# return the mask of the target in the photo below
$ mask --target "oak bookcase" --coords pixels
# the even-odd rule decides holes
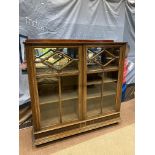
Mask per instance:
[[[120,120],[120,111],[123,71],[124,57],[125,59],[126,43],[124,42],[114,42],[111,40],[63,40],[41,39],[33,40],[35,39],[29,39],[24,42],[25,46],[29,83],[30,93],[32,105],[33,129],[34,144],[38,145],[69,136],[108,125],[119,122]]]

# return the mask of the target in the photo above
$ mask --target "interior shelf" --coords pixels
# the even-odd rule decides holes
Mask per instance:
[[[102,82],[101,77],[100,79],[90,80],[87,81],[87,85],[100,84],[102,84]],[[104,78],[104,79],[103,83],[117,82],[117,80],[116,79],[108,78]]]
[[[50,118],[42,119],[41,124],[41,126],[45,127],[52,126],[60,124],[60,122],[59,117],[52,117]],[[63,115],[62,119],[62,123],[70,122],[73,121],[78,120],[78,117],[76,113],[68,113],[70,114]],[[51,111],[52,113],[52,110]]]
[[[68,113],[70,114],[66,114],[62,116],[62,122],[69,122],[73,121],[78,120],[78,115],[75,113]]]
[[[56,72],[58,71],[53,70],[51,71],[50,69],[46,69],[48,70],[44,70],[43,72],[37,72],[36,74],[36,78],[50,77],[61,76],[77,75],[79,74],[79,70],[77,69],[69,69],[62,71]],[[105,69],[99,68],[94,67],[96,66],[90,66],[89,68],[88,66],[87,73],[87,74],[98,73],[100,73],[104,71],[104,72],[117,71],[118,71],[118,66],[110,66],[103,68]]]
[[[60,123],[59,118],[60,117],[53,117],[46,119],[42,119],[41,124],[42,127],[54,126],[55,125],[60,124],[59,121]]]
[[[91,117],[99,115],[106,114],[116,111],[114,106],[106,106],[108,107],[104,107],[102,110],[102,114],[100,109],[95,109],[87,111],[87,117]]]
[[[36,75],[36,78],[50,77],[63,76],[76,75],[80,74],[79,73],[78,69],[70,69],[62,71],[56,72],[58,71],[53,70],[52,72],[49,68],[49,70],[45,71],[41,73],[42,72],[38,72]]]
[[[87,92],[87,99],[91,99],[99,97],[101,97],[101,88],[98,84],[98,86],[93,86],[89,87],[88,85]],[[109,90],[104,90],[103,92],[103,96],[107,96],[116,94],[116,90],[112,89],[107,89]]]
[[[108,72],[113,71],[118,71],[118,66],[110,66],[103,68],[105,69],[99,68],[98,68],[95,66],[89,66],[87,69],[87,74],[98,73],[100,73],[104,71],[106,72],[110,71]]]
[[[114,94],[110,96],[104,96],[102,100],[101,99],[101,97],[95,98],[91,100],[88,100],[87,98],[87,116],[90,117],[91,117],[99,115],[104,115],[109,113],[114,112],[116,111],[115,102],[116,95]],[[102,104],[101,102],[102,101]]]
[[[99,92],[94,92],[94,90],[92,90],[92,93],[88,94],[87,99],[91,99],[99,97],[101,97],[101,93],[98,91]],[[103,91],[103,96],[107,96],[116,94],[116,92],[114,91],[105,91],[104,93]]]
[[[51,94],[50,96],[49,94],[44,96],[43,95],[39,97],[40,103],[41,105],[46,104],[57,102],[59,102],[59,96],[55,94]],[[62,95],[62,96],[61,100],[64,101],[76,99],[78,98],[78,94],[77,91],[73,90],[67,90],[69,91],[65,91]],[[89,91],[87,98],[88,99],[97,98],[95,97],[100,97],[101,95],[101,91],[99,87],[89,87],[87,90],[88,93]],[[116,91],[114,90],[107,90],[103,92],[103,96],[106,96],[116,94]]]
[[[40,103],[41,105],[50,103],[59,102],[59,98],[58,94],[56,95],[57,94],[53,94],[49,95],[49,94],[45,96],[43,96],[43,95],[39,97]],[[75,99],[79,98],[78,97],[77,91],[73,90],[67,90],[69,91],[64,91],[66,92],[62,94],[62,96],[61,100],[64,101]]]

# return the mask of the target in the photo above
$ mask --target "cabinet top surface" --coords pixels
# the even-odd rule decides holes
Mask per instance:
[[[34,44],[64,44],[68,43],[79,44],[89,44],[87,43],[91,44],[104,43],[108,44],[106,43],[111,44],[119,44],[123,45],[121,44],[126,44],[126,42],[114,42],[114,40],[82,40],[66,39],[28,39],[23,43],[27,44],[31,44],[29,45]]]

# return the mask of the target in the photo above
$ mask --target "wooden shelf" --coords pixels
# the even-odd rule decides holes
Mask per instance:
[[[98,107],[98,109],[95,109],[87,111],[87,117],[91,117],[101,115],[101,111]]]
[[[90,66],[92,67],[88,67],[87,70],[87,74],[98,73],[107,72],[114,71],[118,71],[118,66],[113,66],[105,67],[104,69],[95,67],[96,66]]]
[[[87,91],[87,99],[91,99],[101,97],[101,91],[100,87],[91,87],[93,88],[88,88]],[[103,96],[115,95],[116,93],[116,91],[114,90],[105,90],[107,91],[103,91]]]
[[[104,78],[104,83],[117,82],[117,79],[109,78],[105,77],[107,78]]]
[[[90,81],[92,80],[88,81],[87,80],[87,85],[100,84],[102,84],[102,80],[100,79],[96,79],[94,80]],[[104,78],[104,83],[117,82],[117,80],[116,79],[108,78]]]
[[[62,121],[63,123],[68,122],[69,122],[73,121],[78,120],[78,115],[75,113],[70,113],[66,114],[62,114]]]
[[[52,126],[60,124],[59,119],[59,117],[58,116],[54,116],[56,117],[46,119],[42,119],[41,122],[41,127],[44,127],[42,128]]]
[[[101,115],[104,115],[108,113],[116,111],[115,108],[115,106],[113,105],[109,105],[111,106],[107,106],[103,108],[102,109],[102,114],[100,109],[95,109],[87,111],[87,115],[88,119],[90,117]]]
[[[79,73],[78,69],[70,69],[59,72],[58,72],[55,70],[52,71],[49,69],[48,68],[46,72],[46,70],[42,72],[37,72],[36,77],[39,78],[47,77],[62,76],[76,75],[80,74]],[[96,66],[90,66],[92,67],[88,67],[87,72],[87,74],[98,73],[100,73],[104,71],[104,72],[117,71],[118,71],[118,66],[113,66],[105,67],[104,69],[95,67]]]
[[[79,74],[79,70],[77,69],[70,69],[58,72],[56,70],[52,70],[52,71],[49,69],[46,70],[48,71],[44,70],[43,72],[37,72],[36,74],[36,78],[52,77],[59,76],[68,76],[77,75]],[[118,71],[118,66],[110,66],[103,68],[105,69],[94,67],[96,66],[90,66],[92,67],[88,67],[87,72],[87,74],[98,73],[107,72],[114,71]]]
[[[54,126],[60,124],[60,121],[58,116],[54,116],[56,117],[49,117],[48,119],[46,118],[45,120],[45,118],[41,120],[41,125],[43,128],[51,126]],[[75,113],[69,113],[67,114],[63,114],[62,117],[62,123],[71,122],[77,120],[78,120],[78,115]],[[52,110],[51,111],[52,113]]]
[[[57,95],[55,94],[50,94],[52,95],[40,96],[39,98],[41,106],[42,105],[56,102],[59,102],[59,97],[57,93]],[[66,91],[66,92],[62,94],[62,101],[64,101],[76,99],[78,98],[78,94],[77,91],[71,90],[70,91]],[[101,95],[101,91],[99,87],[95,88],[97,87],[91,87],[93,88],[89,88],[88,87],[87,92],[89,92],[87,98],[88,99],[97,98],[95,97],[100,97]],[[113,90],[108,90],[103,92],[103,96],[106,96],[115,94],[117,93]]]
[[[36,78],[52,77],[59,76],[67,76],[78,75],[79,73],[78,68],[77,70],[75,69],[71,69],[69,70],[65,70],[60,72],[54,71],[52,71],[48,70],[47,72],[45,71],[42,73],[38,73],[36,74]]]
[[[52,95],[41,96],[39,97],[40,103],[41,105],[55,102],[59,102],[59,95],[57,94],[58,95],[54,94],[50,94]],[[76,99],[78,98],[78,94],[77,91],[71,90],[69,91],[64,92],[66,93],[62,93],[62,101],[64,101]]]

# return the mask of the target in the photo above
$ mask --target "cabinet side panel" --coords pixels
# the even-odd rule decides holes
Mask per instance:
[[[86,47],[87,46],[83,45],[82,56],[83,56],[82,67],[83,65],[82,69],[83,77],[83,82],[82,87],[83,85],[83,92],[82,90],[83,96],[83,112],[82,110],[83,116],[84,121],[87,117],[87,104],[86,100],[87,96],[87,57],[86,53],[87,55],[86,51]]]
[[[80,46],[79,49],[79,69],[78,67],[79,73],[79,82],[78,80],[79,84],[78,82],[79,87],[78,85],[79,90],[78,88],[79,93],[78,91],[79,95],[79,106],[78,111],[79,115],[79,119],[82,120],[82,107],[83,103],[82,105],[83,101],[82,99],[83,97],[83,87],[82,83],[83,79],[83,55],[82,46]]]
[[[123,75],[124,63],[125,57],[126,45],[124,45],[120,47],[120,54],[119,67],[118,80],[117,87],[116,102],[116,110],[119,111],[120,111],[121,98],[122,90]]]
[[[32,50],[33,50],[31,46],[27,46],[26,44],[26,52],[27,68],[28,72],[29,86],[30,91],[31,103],[32,110],[33,126],[35,131],[38,131],[40,128],[40,111],[39,102],[38,93],[37,84],[35,76],[34,58],[33,52]]]

